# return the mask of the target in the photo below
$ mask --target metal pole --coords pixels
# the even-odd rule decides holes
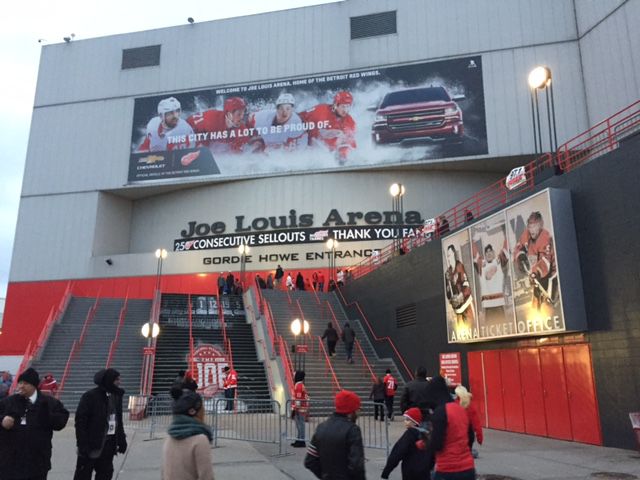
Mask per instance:
[[[542,153],[542,144],[541,127],[540,116],[539,105],[537,91],[536,89],[535,94],[535,100],[536,120],[537,126],[538,140],[540,148],[540,153]]]
[[[555,106],[553,88],[553,82],[551,82],[548,87],[550,91],[551,101],[551,113],[553,125],[554,148],[554,152],[558,147],[557,134],[556,125]]]
[[[535,110],[534,97],[535,93],[534,89],[530,89],[530,94],[532,118],[533,135],[535,155],[537,156],[539,154],[538,147],[536,129],[535,114]]]
[[[548,131],[550,148],[550,152],[553,153],[555,150],[553,142],[551,112],[549,94],[549,88],[548,85],[545,89],[546,105],[547,111]]]

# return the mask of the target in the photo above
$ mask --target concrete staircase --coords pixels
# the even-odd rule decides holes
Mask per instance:
[[[296,340],[290,330],[290,324],[293,319],[302,317],[310,323],[310,334],[313,338],[313,348],[317,348],[318,340],[335,314],[336,319],[341,329],[348,320],[354,330],[363,352],[375,375],[384,376],[386,369],[390,370],[399,383],[398,394],[402,391],[403,385],[395,363],[390,359],[379,359],[358,320],[349,320],[334,293],[318,293],[303,291],[295,291],[289,292],[273,290],[260,290],[264,297],[270,305],[277,331],[292,346]],[[353,364],[347,363],[344,343],[339,339],[336,349],[336,356],[329,358],[341,388],[355,391],[364,400],[368,400],[372,385],[372,377],[356,347],[354,349]],[[305,365],[306,378],[305,384],[312,398],[331,398],[333,394],[333,383],[326,373],[327,368],[325,355],[314,352],[306,354]]]
[[[188,295],[163,294],[161,307],[160,322],[161,333],[156,344],[156,357],[152,390],[153,394],[166,395],[179,371],[187,369],[190,349],[189,340]],[[264,366],[258,359],[251,325],[247,323],[241,297],[223,296],[223,306],[227,337],[231,343],[234,367],[238,374],[238,389],[237,394],[239,398],[262,399],[271,399]],[[191,300],[192,308],[192,333],[194,340],[194,349],[203,344],[211,344],[219,350],[224,351],[222,327],[218,319],[217,296],[193,296]]]
[[[95,316],[88,326],[83,343],[76,352],[63,390],[60,394],[60,399],[70,411],[74,411],[81,395],[88,389],[95,387],[93,380],[95,373],[106,366],[110,347],[116,333],[120,312],[126,299],[110,298],[103,298],[98,300]],[[50,337],[39,359],[33,362],[33,366],[42,376],[46,373],[52,373],[60,385],[74,340],[79,340],[87,315],[96,301],[95,298],[72,298],[60,323],[54,326]],[[129,300],[118,344],[111,366],[119,370],[121,374],[121,386],[129,394],[138,392],[144,340],[140,333],[141,325],[149,319],[151,300]]]

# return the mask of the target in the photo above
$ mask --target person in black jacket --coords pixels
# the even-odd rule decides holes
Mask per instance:
[[[313,472],[316,477],[325,480],[365,480],[364,450],[361,430],[355,423],[361,404],[360,398],[354,392],[343,390],[336,394],[335,401],[335,412],[325,421],[319,424],[308,447],[304,463],[305,467]]]
[[[122,399],[124,392],[119,386],[120,382],[120,375],[117,370],[110,368],[98,371],[94,377],[94,383],[98,386],[83,393],[77,408],[75,418],[75,425],[78,455],[74,480],[91,480],[93,471],[97,472],[94,480],[110,480],[113,475],[113,457],[118,453],[125,454],[127,447],[126,436],[123,428],[122,407]]]
[[[385,395],[385,387],[384,383],[380,377],[375,377],[373,383],[370,393],[369,398],[373,400],[374,404],[374,419],[377,420],[379,416],[380,421],[384,421],[385,417],[384,407]]]
[[[355,331],[351,328],[348,322],[344,326],[342,332],[342,339],[345,345],[347,360],[348,363],[354,363],[353,358],[353,351],[356,335]]]
[[[337,331],[333,326],[331,322],[329,322],[326,329],[323,334],[322,339],[326,339],[327,343],[328,355],[331,356],[335,355],[335,348],[339,337]]]
[[[406,385],[400,400],[400,405],[402,412],[412,407],[419,407],[425,421],[429,420],[431,412],[439,405],[447,401],[451,401],[451,396],[446,393],[446,389],[442,389],[440,383],[445,381],[441,376],[434,377],[431,381],[426,379],[426,367],[420,366],[416,371],[416,377]]]
[[[425,431],[422,427],[423,418],[419,408],[413,407],[404,412],[406,430],[394,446],[388,458],[380,478],[388,479],[390,474],[401,461],[402,463],[401,471],[403,480],[422,480],[430,478],[431,463],[431,458],[427,450],[427,446],[424,440],[425,436]]]
[[[40,382],[38,372],[32,368],[28,368],[18,378],[16,393],[0,401],[0,416],[1,420],[0,435],[0,476],[3,480],[24,479],[45,480],[51,467],[52,442],[53,431],[61,431],[66,425],[69,414],[61,402],[51,396],[43,394],[36,389]]]

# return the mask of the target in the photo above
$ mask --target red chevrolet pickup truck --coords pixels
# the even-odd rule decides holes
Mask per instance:
[[[378,107],[375,114],[375,120],[372,126],[372,139],[377,144],[382,144],[416,142],[443,142],[447,144],[462,144],[464,134],[463,117],[462,112],[456,101],[465,99],[464,95],[451,96],[443,86],[432,86],[417,88],[405,89],[387,93]]]

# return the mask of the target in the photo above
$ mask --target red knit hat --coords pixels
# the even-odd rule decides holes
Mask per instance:
[[[423,417],[421,412],[419,408],[415,407],[406,410],[403,415],[405,419],[406,419],[412,422],[417,426],[418,426],[422,423]]]
[[[361,400],[359,396],[355,393],[351,391],[346,390],[342,390],[336,394],[335,399],[335,409],[336,413],[343,414],[349,414],[354,412],[361,408]]]

